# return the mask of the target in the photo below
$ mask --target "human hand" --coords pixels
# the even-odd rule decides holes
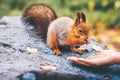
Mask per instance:
[[[105,50],[101,51],[98,55],[90,56],[85,59],[84,58],[70,57],[67,58],[68,60],[76,63],[80,65],[89,66],[95,67],[105,65],[110,65],[120,63],[120,53],[110,50]]]

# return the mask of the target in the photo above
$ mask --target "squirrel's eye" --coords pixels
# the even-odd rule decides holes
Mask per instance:
[[[80,34],[82,32],[84,31],[81,29],[79,29]]]

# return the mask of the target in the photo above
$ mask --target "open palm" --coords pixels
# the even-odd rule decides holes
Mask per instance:
[[[117,52],[110,50],[104,50],[102,51],[97,55],[91,56],[90,56],[86,58],[81,58],[73,57],[69,57],[67,58],[68,60],[76,63],[80,65],[89,66],[95,67],[105,65],[110,65],[118,63],[120,63],[120,54]]]

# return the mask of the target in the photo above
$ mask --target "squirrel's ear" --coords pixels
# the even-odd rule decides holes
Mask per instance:
[[[84,13],[82,12],[77,12],[76,22],[75,20],[76,27],[80,22],[85,22],[86,24],[86,18]]]
[[[86,24],[86,18],[84,13],[82,12],[81,11],[81,16],[82,22],[85,22]]]
[[[77,12],[77,16],[75,21],[76,27],[80,22],[80,14],[81,13]]]

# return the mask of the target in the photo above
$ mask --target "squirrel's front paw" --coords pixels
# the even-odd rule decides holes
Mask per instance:
[[[83,54],[84,51],[82,50],[77,50],[78,55],[79,54]]]
[[[60,50],[56,49],[54,49],[54,54],[58,55],[62,55],[61,54]]]

